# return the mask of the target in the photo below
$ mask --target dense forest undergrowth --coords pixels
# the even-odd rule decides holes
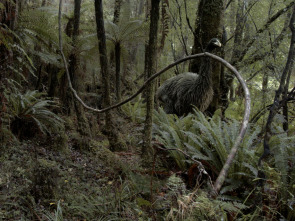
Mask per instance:
[[[295,220],[295,116],[294,100],[295,6],[294,1],[220,0],[149,0],[115,0],[109,1],[93,0],[25,0],[5,0],[0,2],[0,210],[0,220],[258,220]],[[205,93],[204,98],[208,107],[198,103],[190,102],[204,112],[186,106],[190,113],[179,114],[175,104],[185,93],[177,82],[178,88],[167,89],[163,100],[159,99],[157,89],[168,79],[185,79],[190,80],[203,76],[204,81],[195,81],[202,85],[209,84],[211,92]],[[180,62],[147,84],[147,79],[168,65],[191,54],[204,53],[212,39],[222,42],[212,52],[227,61],[238,70],[245,82],[244,88],[226,67],[209,57]],[[103,110],[128,98],[139,90],[143,91],[132,100],[108,111]],[[249,88],[251,96],[251,109],[245,111],[245,84]],[[232,147],[236,145],[237,139],[241,138],[237,151],[231,162],[227,164]],[[244,112],[249,114],[250,118],[243,121]],[[197,96],[203,96],[202,92],[193,89]],[[247,128],[243,137],[239,130]],[[187,71],[200,74],[184,74],[180,74]]]

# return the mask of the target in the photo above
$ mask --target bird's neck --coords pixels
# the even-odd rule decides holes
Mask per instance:
[[[209,78],[211,79],[212,67],[211,63],[211,59],[208,57],[206,56],[202,59],[199,71],[199,75],[202,77]]]

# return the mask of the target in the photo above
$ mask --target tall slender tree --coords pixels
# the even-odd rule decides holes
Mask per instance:
[[[146,46],[145,59],[145,70],[146,78],[149,78],[154,72],[155,74],[156,67],[157,45],[158,24],[159,16],[159,6],[160,0],[151,0],[150,22],[150,26],[149,37],[148,45]],[[154,104],[154,83],[151,82],[146,88],[146,114],[144,130],[143,139],[143,145],[142,152],[143,154],[147,153],[149,148],[151,147],[152,133],[153,114]]]
[[[121,83],[120,68],[121,64],[120,59],[121,50],[121,46],[120,42],[116,42],[115,44],[115,48],[114,52],[112,52],[111,58],[115,57],[115,92],[117,100],[118,101],[122,100],[121,99]],[[113,23],[116,25],[118,25],[120,20],[120,15],[122,3],[122,0],[115,0],[114,15],[113,19]]]
[[[245,14],[246,3],[244,0],[242,1],[238,1],[238,3],[236,15],[236,25],[234,35],[234,42],[232,55],[230,63],[235,64],[240,55],[242,48],[241,49],[243,37],[245,25],[245,20],[246,22],[247,17]],[[231,94],[230,92],[230,98],[233,99],[233,84],[234,76],[231,74],[227,75],[226,86],[227,87],[223,88],[222,94],[223,92],[225,95],[226,98],[230,90]],[[228,101],[227,99],[227,104],[225,105],[228,105]]]
[[[110,85],[110,75],[108,67],[108,63],[106,45],[106,39],[103,14],[103,9],[102,0],[95,0],[94,2],[95,8],[95,12],[97,32],[97,36],[99,44],[99,49],[100,65],[104,91],[103,96],[103,106],[106,107],[111,106]],[[105,129],[110,145],[110,149],[113,150],[117,150],[122,148],[123,147],[123,143],[119,139],[118,133],[114,125],[111,111],[107,111],[105,115],[105,123],[106,121]]]
[[[78,44],[79,30],[80,20],[81,0],[75,0],[74,3],[74,14],[73,25],[72,42],[73,48],[72,52],[70,56],[70,63],[69,70],[71,75],[73,86],[77,91],[81,91],[82,89],[81,83],[82,81],[82,74],[80,60],[78,51],[79,51],[77,44]],[[87,118],[86,118],[84,110],[82,106],[79,102],[78,100],[74,99],[74,105],[76,114],[78,121],[78,130],[81,135],[91,135]]]

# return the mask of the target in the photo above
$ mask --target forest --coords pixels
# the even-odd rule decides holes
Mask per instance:
[[[49,221],[76,220],[107,220],[228,221],[295,220],[295,72],[294,68],[295,48],[295,0],[0,0],[0,220],[45,220]]]

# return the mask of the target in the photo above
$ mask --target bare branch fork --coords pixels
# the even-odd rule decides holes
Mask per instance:
[[[220,189],[223,184],[229,168],[231,164],[238,149],[238,147],[242,140],[244,136],[249,122],[250,110],[250,102],[251,102],[249,90],[244,80],[236,69],[229,63],[223,59],[213,54],[207,52],[188,56],[184,58],[180,59],[164,68],[147,79],[137,92],[125,100],[109,107],[102,109],[96,109],[86,105],[83,101],[78,95],[76,91],[73,87],[71,81],[66,59],[63,50],[62,44],[61,23],[61,16],[62,0],[60,0],[59,7],[58,21],[59,27],[59,47],[66,73],[70,90],[71,90],[77,100],[87,109],[98,113],[102,113],[118,107],[132,100],[143,91],[147,84],[154,80],[154,79],[173,67],[185,61],[197,58],[206,56],[210,57],[215,60],[219,61],[219,62],[230,70],[236,76],[238,80],[241,84],[244,91],[245,97],[245,109],[243,121],[241,125],[240,132],[228,156],[227,160],[222,169],[214,185],[214,191],[213,195],[217,195]]]

